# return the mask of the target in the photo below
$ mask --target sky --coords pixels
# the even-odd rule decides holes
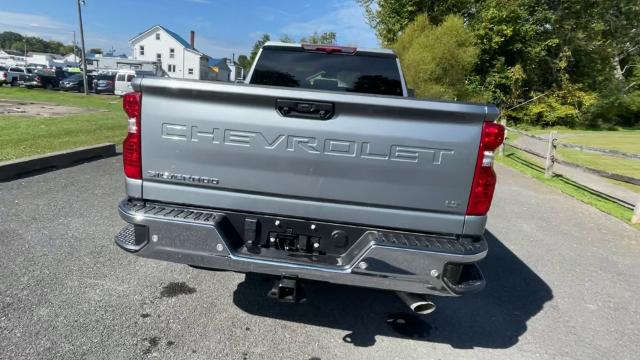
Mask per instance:
[[[337,42],[342,45],[365,47],[379,47],[374,33],[367,23],[362,10],[355,0],[305,0],[301,1],[235,0],[86,0],[86,5],[82,7],[86,49],[97,47],[107,51],[113,47],[117,53],[132,54],[127,40],[156,24],[163,25],[188,40],[190,29],[196,32],[195,48],[215,58],[249,53],[254,43],[264,33],[270,33],[273,41],[285,34],[297,38],[317,32],[333,31],[337,33]],[[79,43],[79,31],[76,0],[0,0],[0,31],[12,31],[23,34],[61,41],[66,44],[72,44],[74,29]]]

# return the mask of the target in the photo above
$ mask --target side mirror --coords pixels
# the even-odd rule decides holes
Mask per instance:
[[[411,88],[407,88],[407,96],[410,97],[415,97],[415,90]]]

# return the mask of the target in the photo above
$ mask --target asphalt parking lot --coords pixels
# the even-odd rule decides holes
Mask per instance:
[[[307,285],[308,303],[297,305],[276,303],[265,296],[270,284],[257,277],[198,270],[185,266],[137,258],[118,249],[111,239],[123,224],[116,213],[116,205],[123,195],[120,159],[116,157],[10,182],[0,185],[0,359],[136,359],[140,358],[261,359],[636,359],[640,334],[640,232],[611,217],[509,169],[498,167],[499,184],[488,226],[489,254],[481,265],[489,282],[484,292],[464,298],[437,298],[437,312],[424,316],[411,316],[397,297],[390,293],[316,283]]]

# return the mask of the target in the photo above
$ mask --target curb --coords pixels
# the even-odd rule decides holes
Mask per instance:
[[[2,162],[0,162],[0,181],[6,181],[22,177],[27,176],[33,173],[39,173],[69,167],[84,162],[109,157],[116,155],[116,148],[115,144],[110,143],[78,148],[41,155]]]

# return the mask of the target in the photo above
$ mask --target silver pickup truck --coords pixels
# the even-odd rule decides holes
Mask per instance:
[[[122,147],[127,197],[119,203],[119,214],[128,224],[114,237],[119,247],[138,256],[191,265],[199,268],[268,274],[277,278],[269,295],[288,302],[302,299],[301,281],[306,279],[396,291],[414,310],[425,314],[436,308],[428,295],[463,295],[481,290],[486,283],[476,263],[485,257],[488,249],[483,234],[497,178],[492,168],[495,149],[503,142],[504,128],[494,122],[499,113],[495,106],[414,99],[408,94],[398,59],[392,51],[269,42],[262,48],[244,84],[237,84],[148,77],[133,80],[133,92],[124,95],[123,106],[128,118],[128,134]]]

